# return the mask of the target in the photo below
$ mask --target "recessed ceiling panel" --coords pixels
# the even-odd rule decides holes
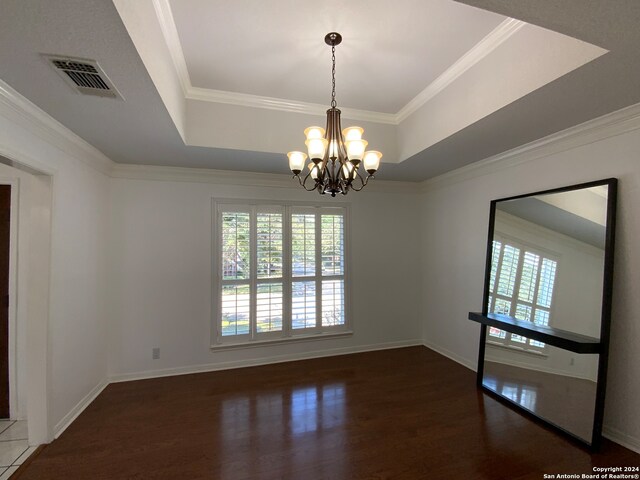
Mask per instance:
[[[329,103],[331,83],[331,49],[324,42],[325,33],[338,30],[343,36],[343,43],[337,47],[337,98],[339,106],[389,113],[396,113],[435,79],[503,21],[507,17],[447,0],[376,0],[326,1],[256,0],[233,1],[223,0],[171,0],[170,4],[192,86],[197,87],[322,104]]]

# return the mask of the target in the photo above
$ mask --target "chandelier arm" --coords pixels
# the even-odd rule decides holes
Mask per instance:
[[[311,173],[309,173],[302,179],[299,175],[295,175],[298,179],[301,186],[307,191],[313,191],[316,187],[317,185],[314,183],[313,187],[311,189],[307,188],[306,184],[307,180],[311,175]]]
[[[359,192],[360,191],[367,185],[370,175],[368,175],[365,179],[358,171],[357,173],[357,177],[360,181],[361,186],[357,189],[354,183],[352,183],[351,188],[355,191]]]

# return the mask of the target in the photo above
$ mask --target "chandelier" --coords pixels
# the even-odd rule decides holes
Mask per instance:
[[[327,110],[326,128],[311,126],[304,130],[309,160],[308,173],[304,175],[307,154],[300,151],[292,151],[287,154],[291,171],[305,190],[310,191],[316,190],[321,194],[330,193],[333,198],[339,193],[346,195],[350,189],[361,191],[378,170],[382,154],[374,150],[365,151],[368,144],[362,137],[364,130],[356,126],[341,129],[341,111],[336,107],[335,90],[335,47],[341,43],[343,37],[338,33],[332,32],[325,35],[325,43],[332,47],[332,85],[331,108]],[[359,170],[361,162],[367,174],[364,178]]]

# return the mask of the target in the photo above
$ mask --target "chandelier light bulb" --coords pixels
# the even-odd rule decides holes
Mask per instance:
[[[305,129],[304,132],[305,135],[307,140],[314,139],[324,138],[325,132],[324,128],[315,126],[312,126]]]
[[[328,141],[324,138],[310,138],[305,143],[307,147],[309,156],[312,159],[322,159],[325,153]]]
[[[329,150],[329,158],[333,159],[337,159],[339,155],[339,152],[337,140],[333,139],[331,141],[330,139]]]
[[[357,170],[358,167],[353,164],[349,162],[346,162],[342,167],[342,169],[343,175],[345,179],[353,180],[355,178]]]
[[[374,150],[365,152],[364,157],[364,167],[367,172],[371,175],[377,171],[379,167],[382,154],[378,151],[372,151]]]
[[[345,128],[342,132],[345,142],[356,140],[362,140],[362,135],[365,131],[361,127],[355,126]]]
[[[307,156],[304,152],[296,151],[292,151],[287,154],[289,161],[289,166],[292,172],[296,175],[302,172]]]
[[[346,141],[347,153],[348,158],[352,161],[355,160],[361,161],[364,155],[365,150],[368,142],[364,140],[352,140],[350,141]]]
[[[311,163],[308,166],[312,179],[316,180],[318,178],[319,168],[317,164]]]

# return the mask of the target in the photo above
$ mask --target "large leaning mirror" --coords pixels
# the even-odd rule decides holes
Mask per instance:
[[[481,388],[516,408],[530,414],[594,449],[598,448],[601,435],[609,338],[616,192],[617,182],[614,178],[600,181],[493,201],[491,205],[483,311],[470,314],[469,319],[482,323],[478,367],[478,383]]]

